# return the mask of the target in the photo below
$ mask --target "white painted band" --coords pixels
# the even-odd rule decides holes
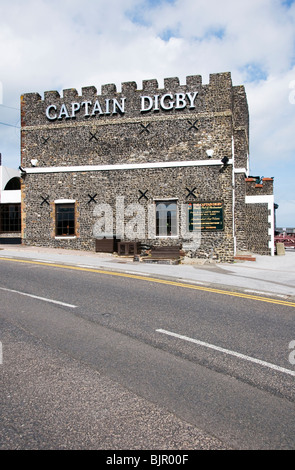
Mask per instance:
[[[26,168],[24,169],[27,174],[54,173],[80,172],[97,171],[131,170],[134,169],[149,169],[181,167],[211,166],[223,166],[221,160],[209,160],[205,159],[207,160],[189,161],[156,162],[148,163],[126,164],[102,165],[71,166],[51,167],[40,167]],[[229,159],[228,163],[229,165],[233,163],[233,159]]]

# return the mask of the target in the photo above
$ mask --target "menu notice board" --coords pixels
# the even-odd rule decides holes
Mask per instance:
[[[189,231],[195,231],[199,230],[204,231],[210,231],[223,230],[224,226],[223,219],[223,202],[201,202],[197,203],[188,203],[189,217]]]

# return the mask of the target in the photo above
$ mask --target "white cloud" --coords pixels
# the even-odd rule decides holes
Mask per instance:
[[[280,164],[277,168],[277,174],[282,175],[282,161],[286,172],[294,171],[295,142],[293,137],[295,125],[295,105],[289,102],[289,83],[295,79],[295,3],[276,0],[177,0],[173,1],[137,0],[25,0],[0,0],[0,80],[3,85],[3,105],[19,107],[20,95],[25,92],[38,92],[42,95],[45,90],[72,88],[80,90],[82,86],[95,85],[99,91],[102,84],[115,83],[119,89],[122,81],[136,81],[140,88],[143,79],[157,78],[161,87],[164,77],[178,76],[183,84],[187,75],[200,74],[206,84],[210,73],[231,71],[234,85],[244,84],[247,92],[250,112],[250,136],[251,164],[254,170],[274,170],[279,154]],[[17,129],[0,125],[0,142],[4,163],[19,166],[19,137]],[[0,106],[0,121],[17,125],[19,118],[18,112]],[[290,186],[288,195],[291,201],[295,199],[295,189]],[[276,184],[279,195],[282,183],[278,177]]]
[[[251,149],[256,152],[261,162],[266,164],[275,161],[280,157],[281,164],[284,160],[288,161],[294,154],[294,144],[293,140],[295,125],[295,106],[290,103],[290,94],[293,90],[288,87],[295,75],[295,67],[288,72],[275,76],[269,76],[268,78],[257,83],[249,83],[247,86],[247,92],[251,123]]]

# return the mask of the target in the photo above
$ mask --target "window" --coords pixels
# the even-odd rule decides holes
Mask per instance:
[[[0,232],[21,232],[21,204],[4,204],[0,206]]]
[[[156,203],[156,236],[177,236],[177,205],[175,201],[160,201]]]
[[[75,236],[75,203],[68,203],[66,204],[56,204],[56,236]]]
[[[21,188],[20,178],[16,177],[14,177],[8,181],[4,189],[5,190],[20,190]]]

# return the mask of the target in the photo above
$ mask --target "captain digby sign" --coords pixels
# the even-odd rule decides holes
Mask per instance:
[[[124,114],[128,103],[126,103],[126,97],[118,99],[93,100],[86,100],[81,102],[73,102],[69,104],[64,104],[58,105],[52,104],[46,107],[46,116],[48,120],[74,119],[78,113],[84,113],[85,118],[98,116],[109,115]],[[156,95],[150,96],[146,95],[140,96],[139,107],[141,113],[146,113],[152,111],[156,112],[161,110],[166,111],[173,109],[185,109],[183,108],[195,109],[195,102],[198,92],[181,93],[166,93],[162,95]]]

